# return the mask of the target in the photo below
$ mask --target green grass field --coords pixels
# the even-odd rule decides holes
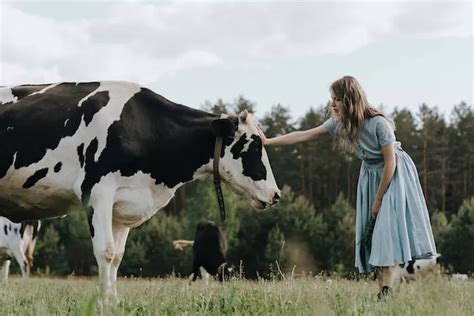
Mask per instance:
[[[451,281],[445,278],[433,278],[396,286],[392,297],[385,301],[378,301],[376,297],[377,287],[375,281],[352,281],[341,279],[308,277],[278,281],[231,281],[222,285],[211,281],[207,287],[203,281],[189,285],[188,280],[172,279],[164,280],[120,279],[118,288],[121,301],[118,305],[107,310],[105,314],[118,315],[218,315],[226,314],[249,315],[412,315],[474,315],[474,281]],[[76,278],[72,279],[50,279],[34,278],[27,280],[11,278],[5,283],[1,283],[0,298],[0,315],[96,315],[96,281]]]

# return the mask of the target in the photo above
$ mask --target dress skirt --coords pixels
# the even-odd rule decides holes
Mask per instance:
[[[399,147],[396,151],[396,170],[384,196],[376,220],[370,248],[363,240],[364,232],[371,219],[371,206],[379,185],[384,165],[383,160],[373,161],[363,161],[360,172],[357,191],[355,265],[361,272],[372,272],[375,267],[386,267],[406,263],[413,258],[417,259],[426,258],[437,254],[434,240],[431,228],[429,215],[415,165],[409,155]]]

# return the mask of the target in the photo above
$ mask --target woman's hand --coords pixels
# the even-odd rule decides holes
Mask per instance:
[[[375,218],[377,215],[381,206],[382,200],[384,195],[387,190],[392,179],[396,168],[396,158],[395,154],[394,143],[383,145],[382,144],[381,149],[384,161],[384,166],[381,177],[380,183],[371,209],[372,215]]]
[[[373,203],[371,211],[373,219],[374,218],[376,218],[380,209],[382,201],[382,199],[376,198]]]
[[[265,146],[267,143],[267,139],[264,133],[260,128],[258,125],[256,125],[259,135],[262,141],[262,144]]]
[[[258,132],[262,140],[262,144],[265,146],[275,146],[290,145],[308,141],[314,139],[318,136],[327,132],[326,128],[323,125],[307,130],[293,132],[279,136],[276,136],[268,139],[257,125]]]

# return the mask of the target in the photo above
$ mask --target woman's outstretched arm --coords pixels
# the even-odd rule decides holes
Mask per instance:
[[[266,138],[263,132],[259,128],[259,132],[262,139],[262,143],[266,146],[276,146],[289,145],[309,141],[314,139],[318,137],[318,136],[327,132],[327,129],[322,125],[308,130],[301,131],[297,131],[293,132],[283,135],[271,138]]]

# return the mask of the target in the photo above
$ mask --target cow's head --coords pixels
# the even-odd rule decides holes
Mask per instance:
[[[223,137],[225,146],[224,156],[220,160],[219,169],[222,179],[229,183],[234,191],[250,200],[252,206],[259,209],[263,209],[267,206],[276,203],[280,198],[280,191],[277,186],[266,152],[259,135],[254,117],[245,110],[236,117],[231,117],[214,120],[211,124],[214,134],[219,137]]]
[[[235,266],[231,265],[230,265],[226,262],[225,261],[218,269],[218,273],[214,276],[216,280],[222,282],[231,280],[233,278],[237,278],[238,276],[238,271]]]

